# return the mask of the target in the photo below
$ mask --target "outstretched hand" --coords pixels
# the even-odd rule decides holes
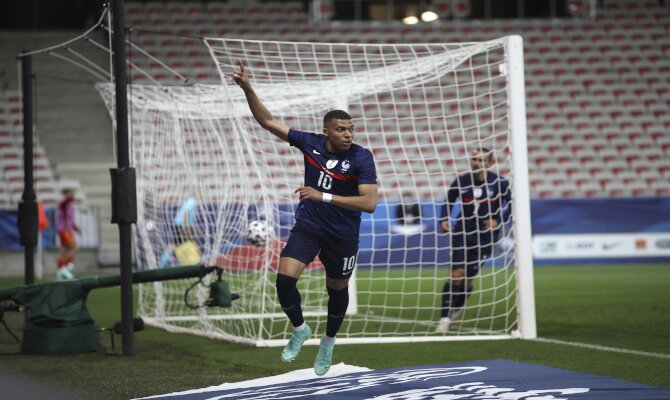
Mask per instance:
[[[251,89],[251,84],[249,79],[249,75],[245,71],[242,61],[238,61],[239,71],[233,73],[233,81],[244,90]]]
[[[497,220],[493,219],[489,219],[483,222],[483,227],[486,231],[495,229],[498,227],[498,223]]]
[[[299,201],[305,200],[309,200],[322,201],[323,193],[311,187],[302,186],[295,190],[294,193],[299,193]]]

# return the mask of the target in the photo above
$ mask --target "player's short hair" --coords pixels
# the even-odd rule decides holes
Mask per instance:
[[[494,154],[493,153],[489,148],[485,147],[477,147],[472,150],[472,152],[480,152],[487,162],[492,162],[494,158]]]
[[[323,122],[324,128],[330,120],[336,119],[345,120],[352,120],[352,118],[348,112],[341,110],[331,110],[324,115],[323,120]]]

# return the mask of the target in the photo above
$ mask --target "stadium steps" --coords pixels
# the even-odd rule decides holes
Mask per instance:
[[[55,57],[36,54],[33,58],[33,72],[36,76],[35,119],[37,134],[51,162],[68,161],[96,161],[113,159],[112,127],[106,107],[92,84],[100,80],[69,63]],[[0,43],[6,56],[0,60],[0,70],[5,72],[7,82],[11,82],[13,86],[18,82],[15,56],[23,49],[33,50],[48,47],[72,38],[81,33],[64,31],[52,32],[21,32],[21,40],[16,40],[16,32],[0,32]],[[109,65],[109,60],[102,51],[92,45],[84,43],[72,44],[72,48],[98,65],[105,66]],[[93,32],[92,39],[104,43],[106,36]]]
[[[390,23],[377,26],[359,22],[318,23],[307,27],[291,23],[296,18],[307,18],[302,9],[284,4],[272,12],[256,15],[256,8],[243,9],[231,4],[219,5],[210,10],[198,3],[184,3],[175,8],[159,2],[128,5],[131,24],[156,30],[172,23],[180,30],[193,34],[208,30],[220,36],[274,40],[280,36],[283,40],[387,43],[410,42],[479,41],[514,33],[520,34],[525,38],[526,50],[529,144],[533,147],[530,157],[536,167],[529,172],[536,181],[563,177],[578,172],[583,175],[602,174],[596,181],[581,185],[570,184],[561,191],[540,185],[530,189],[533,197],[597,197],[605,194],[611,182],[618,179],[618,172],[623,170],[635,173],[650,171],[656,173],[646,179],[646,188],[611,185],[615,196],[651,196],[670,191],[669,171],[665,167],[670,150],[667,140],[670,123],[670,78],[670,40],[668,36],[670,14],[654,0],[612,0],[600,8],[596,19],[566,19],[547,24],[543,21],[455,21],[412,27]],[[211,70],[209,56],[197,52],[192,44],[181,43],[173,38],[145,36],[140,43],[181,68],[193,67],[196,79],[212,79],[206,72]],[[170,80],[161,68],[148,70],[159,80]],[[365,131],[371,132],[382,128],[369,119]],[[389,112],[400,116],[411,113],[397,106]],[[378,137],[370,137],[370,147],[379,146]],[[371,111],[361,109],[354,113],[358,116]],[[385,154],[376,154],[381,166]],[[546,170],[548,175],[539,175],[539,170]],[[222,30],[222,18],[227,22]],[[415,129],[410,123],[405,129]],[[549,132],[542,137],[536,133]],[[646,141],[636,140],[641,135]]]
[[[98,224],[100,231],[100,245],[98,251],[98,262],[101,266],[118,265],[119,261],[118,226],[111,223],[111,181],[109,169],[115,167],[111,162],[60,162],[56,164],[57,172],[61,179],[76,180],[80,182],[80,189],[85,195],[91,208],[95,211],[98,218]]]

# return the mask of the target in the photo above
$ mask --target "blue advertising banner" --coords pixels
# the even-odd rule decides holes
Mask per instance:
[[[649,198],[576,199],[548,199],[531,201],[531,208],[532,230],[533,234],[595,233],[603,233],[670,232],[670,198],[665,197]]]
[[[374,371],[352,373],[331,377],[318,378],[312,373],[312,378],[301,378],[287,374],[265,380],[266,384],[245,386],[243,382],[229,386],[225,384],[218,387],[151,397],[155,399],[196,400],[232,399],[241,400],[268,400],[272,399],[321,400],[349,399],[384,400],[458,400],[466,399],[509,400],[664,400],[670,399],[670,388],[659,388],[631,382],[532,364],[503,360],[483,360],[450,364],[397,368]]]
[[[644,237],[630,234],[670,234],[670,198],[627,198],[623,199],[544,199],[531,201],[532,232],[535,238],[542,238],[541,244],[534,240],[534,255],[537,262],[556,261],[550,258],[551,254],[568,255],[567,262],[626,261],[642,260],[647,261],[669,261],[670,241],[663,236]],[[439,215],[442,203],[420,203],[421,218],[413,224],[405,224],[395,218],[398,203],[387,202],[379,204],[374,214],[362,213],[358,265],[363,268],[376,265],[411,267],[426,264],[447,264],[449,260],[449,235],[439,232]],[[20,249],[15,211],[0,211],[0,249]],[[283,218],[277,233],[280,238],[285,239],[293,223],[292,215],[296,204],[279,205]],[[56,245],[53,227],[53,209],[47,211],[52,223],[44,236],[45,249]],[[495,251],[489,264],[495,264],[511,254],[505,247],[511,244],[503,242]],[[258,211],[252,206],[248,211],[239,206],[239,213],[231,213],[231,218],[257,219]],[[246,243],[241,235],[236,242],[218,250],[225,253]],[[217,228],[198,219],[203,231]],[[628,234],[628,237],[593,237],[593,235]],[[215,210],[217,205],[206,206]],[[587,249],[595,250],[588,254]],[[587,237],[573,235],[592,235]],[[458,213],[457,206],[453,212]]]
[[[670,262],[670,198],[630,198],[628,199],[608,199],[540,200],[532,202],[533,255],[536,264],[576,263],[649,262]]]
[[[0,249],[11,250],[18,250],[22,249],[19,239],[19,233],[17,225],[17,211],[0,211]],[[55,209],[45,209],[49,222],[49,227],[42,232],[43,248],[56,248],[55,212]]]

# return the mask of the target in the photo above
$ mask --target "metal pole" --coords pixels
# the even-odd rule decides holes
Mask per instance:
[[[531,230],[530,201],[527,150],[524,65],[523,60],[523,42],[521,37],[516,34],[507,38],[506,45],[507,62],[506,67],[508,78],[509,124],[512,137],[512,168],[514,179],[512,186],[514,231],[517,284],[518,295],[517,302],[518,323],[521,338],[528,339],[533,339],[537,337],[532,251],[529,245],[532,241]]]
[[[120,171],[129,168],[128,121],[127,110],[127,87],[125,33],[125,21],[124,0],[113,0],[113,26],[114,30],[113,39],[116,113],[117,164]],[[118,222],[119,228],[120,260],[121,292],[122,342],[122,353],[125,357],[134,355],[133,316],[132,266],[131,239],[131,223],[122,220]]]
[[[491,1],[493,0],[484,0],[484,19],[489,20],[493,19],[492,18],[492,6]]]
[[[25,284],[33,284],[35,279],[34,264],[35,246],[37,242],[37,206],[33,180],[33,104],[32,75],[32,56],[23,56],[21,60],[22,86],[23,116],[23,152],[24,174],[24,188],[22,196],[22,201],[19,207],[19,215],[18,226],[21,237],[21,241],[24,246],[25,264],[25,269],[24,278]]]
[[[549,17],[553,19],[553,18],[557,18],[557,1],[555,0],[550,0],[549,3]]]

